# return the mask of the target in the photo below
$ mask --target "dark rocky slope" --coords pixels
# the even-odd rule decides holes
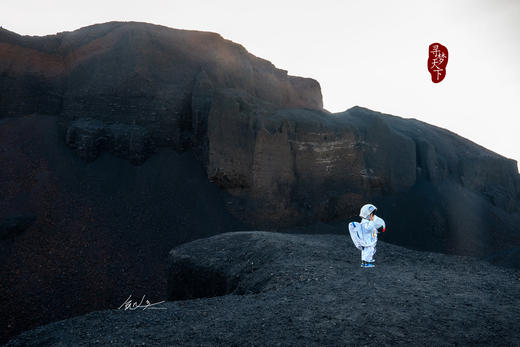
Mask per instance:
[[[79,346],[95,344],[125,346],[129,344],[158,346],[167,345],[401,345],[519,345],[520,341],[518,334],[520,309],[517,303],[520,292],[520,273],[516,270],[496,267],[472,258],[414,251],[382,242],[378,244],[375,269],[359,269],[359,252],[345,235],[294,235],[260,232],[239,232],[223,234],[177,247],[170,252],[169,289],[169,301],[156,306],[164,309],[110,310],[97,312],[50,324],[24,333],[10,341],[8,346],[57,345],[72,345]],[[222,295],[208,298],[200,298],[207,295]]]
[[[0,310],[0,323],[3,342],[9,336],[39,325],[96,310],[117,307],[131,292],[135,295],[147,295],[152,298],[162,297],[166,291],[166,257],[172,246],[195,239],[243,227],[225,209],[221,191],[207,180],[204,170],[191,153],[178,153],[171,149],[162,149],[142,165],[136,166],[105,152],[95,162],[85,162],[74,154],[65,144],[54,116],[27,116],[0,120],[0,225],[3,229],[0,244],[0,296],[5,299]]]

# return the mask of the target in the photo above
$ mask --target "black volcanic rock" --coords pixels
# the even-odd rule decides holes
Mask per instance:
[[[165,266],[163,256],[171,247],[201,237],[236,229],[295,231],[321,233],[345,233],[345,221],[357,219],[360,206],[369,201],[375,203],[389,227],[384,240],[416,249],[482,256],[503,265],[515,266],[520,242],[520,178],[515,161],[503,157],[449,131],[412,119],[404,119],[358,107],[334,115],[323,109],[319,83],[312,79],[290,76],[267,61],[249,54],[245,48],[214,33],[172,29],[144,23],[112,22],[43,37],[21,36],[0,28],[0,219],[26,215],[37,216],[33,224],[19,224],[25,231],[1,241],[0,245],[0,296],[15,298],[4,305],[2,315],[8,335],[38,324],[112,306],[122,293],[135,286],[151,295],[166,289],[166,279],[159,277]],[[216,291],[240,285],[211,272],[207,273],[222,280]],[[61,293],[48,302],[41,294],[53,291]],[[27,279],[37,275],[40,282]]]
[[[154,142],[150,134],[145,128],[140,126],[117,123],[108,125],[98,120],[92,119],[79,119],[72,122],[66,132],[65,142],[78,153],[80,157],[88,161],[95,160],[103,150],[108,150],[117,156],[126,159],[135,164],[142,164],[155,150]]]
[[[104,151],[93,161],[83,161],[64,143],[65,133],[61,131],[54,116],[31,115],[0,120],[0,289],[0,297],[7,299],[0,310],[0,344],[6,342],[7,337],[42,324],[102,309],[118,307],[129,294],[161,297],[167,291],[167,256],[172,246],[213,234],[244,228],[226,210],[222,192],[208,181],[203,168],[190,152],[178,153],[172,149],[162,148],[142,164],[137,166]],[[104,128],[91,123],[94,134]]]
[[[22,233],[26,230],[33,224],[37,217],[33,215],[22,215],[18,216],[7,217],[0,220],[0,240],[11,238],[16,236]]]
[[[515,161],[500,156],[449,131],[414,120],[408,120],[358,107],[340,113],[332,114],[317,110],[297,109],[274,109],[248,96],[232,92],[214,91],[210,99],[206,87],[200,90],[202,106],[195,114],[207,125],[207,142],[199,146],[207,171],[208,177],[236,198],[228,204],[233,214],[249,222],[251,227],[278,228],[356,217],[360,206],[370,200],[380,204],[381,210],[398,227],[394,242],[411,246],[404,235],[435,227],[439,233],[432,237],[421,232],[413,245],[433,250],[449,251],[441,239],[451,239],[457,228],[460,233],[467,233],[465,244],[479,244],[479,250],[471,254],[480,254],[487,249],[500,248],[505,235],[510,235],[515,245],[519,240],[518,227],[520,221],[519,206],[520,179]],[[478,237],[474,238],[474,230],[478,230]]]
[[[108,137],[103,122],[89,119],[81,119],[73,122],[67,130],[65,141],[69,147],[75,149],[79,156],[87,161],[91,161],[97,158],[107,145],[108,141]]]
[[[253,56],[240,45],[224,39],[215,33],[173,29],[151,24],[130,22],[112,22],[39,38],[22,36],[0,29],[0,117],[39,113],[61,114],[68,119],[88,117],[110,122],[142,125],[152,132],[158,144],[182,148],[185,127],[190,125],[191,92],[197,76],[201,71],[205,71],[215,87],[241,90],[280,107],[307,107],[317,109],[322,109],[322,98],[319,84],[315,80],[287,75],[287,71],[275,68],[269,61]]]
[[[269,232],[238,232],[222,234],[176,247],[169,253],[169,299],[193,298],[189,300],[167,301],[146,309],[101,311],[49,324],[24,333],[12,339],[7,346],[30,346],[42,344],[85,345],[95,344],[120,346],[133,345],[278,345],[436,345],[496,345],[519,345],[520,339],[518,335],[520,308],[517,304],[520,288],[519,271],[494,266],[472,258],[414,251],[382,242],[378,243],[375,269],[361,269],[359,252],[352,244],[348,235],[291,235]],[[165,299],[145,297],[155,304]],[[133,303],[142,297],[132,297]]]
[[[30,91],[18,78],[35,75],[54,81],[61,91],[61,107],[55,110],[67,132],[66,142],[83,158],[93,161],[104,149],[140,165],[157,149],[165,146],[180,150],[192,149],[205,168],[209,179],[231,195],[225,203],[234,215],[249,223],[250,227],[277,228],[326,221],[353,216],[364,202],[407,192],[426,182],[433,186],[455,184],[480,195],[494,207],[515,215],[507,218],[513,225],[519,217],[520,180],[515,161],[504,158],[445,130],[414,120],[407,120],[357,107],[341,113],[331,114],[322,109],[321,93],[317,81],[289,76],[266,61],[249,54],[242,46],[223,39],[218,34],[174,29],[142,23],[111,22],[43,38],[19,36],[3,30],[0,37],[4,50],[0,60],[5,62],[1,80],[7,95],[15,90]],[[38,103],[27,106],[32,97],[13,95],[0,102],[0,117],[44,110]],[[51,88],[42,82],[41,100]],[[416,210],[428,211],[431,207],[419,203]],[[442,211],[443,219],[455,218],[449,211]],[[447,232],[452,233],[446,223],[437,220]]]

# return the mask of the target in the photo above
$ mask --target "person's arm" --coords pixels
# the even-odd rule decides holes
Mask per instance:
[[[382,232],[384,232],[386,228],[386,226],[385,221],[381,218],[375,215],[372,222],[373,223],[375,228],[378,229],[382,228]]]

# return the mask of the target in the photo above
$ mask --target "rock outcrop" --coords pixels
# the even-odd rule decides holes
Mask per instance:
[[[204,71],[216,88],[228,88],[241,90],[280,107],[303,107],[315,109],[322,109],[322,98],[319,84],[315,80],[287,75],[287,71],[278,69],[268,61],[251,55],[243,46],[224,39],[215,33],[173,29],[151,24],[130,22],[113,22],[86,27],[75,31],[40,37],[20,36],[0,28],[0,117],[37,113],[60,114],[67,119],[93,118],[110,123],[132,124],[146,127],[159,145],[169,145],[179,149],[186,145],[185,131],[189,131],[190,121],[191,94],[197,75]]]
[[[231,195],[227,203],[230,211],[254,227],[279,228],[353,216],[363,201],[405,193],[425,182],[434,188],[445,183],[464,188],[468,193],[476,193],[492,206],[509,213],[519,213],[520,181],[515,161],[504,158],[445,130],[414,120],[407,120],[357,107],[341,113],[331,114],[323,109],[319,84],[315,80],[290,76],[267,61],[251,55],[241,46],[213,33],[172,29],[143,23],[111,22],[44,37],[23,37],[2,29],[0,36],[1,87],[0,117],[13,116],[36,112],[58,114],[66,131],[66,143],[86,160],[94,160],[105,150],[140,165],[160,147],[172,147],[177,150],[193,150],[205,168],[209,179]],[[448,211],[438,211],[446,221],[455,217]],[[442,229],[449,229],[447,223],[437,220]]]
[[[36,112],[58,114],[66,142],[83,159],[91,162],[106,150],[139,166],[161,148],[173,148],[179,151],[192,151],[205,169],[208,179],[226,192],[225,206],[234,216],[253,228],[279,229],[356,217],[359,206],[370,200],[381,206],[380,210],[399,230],[393,241],[411,246],[433,250],[479,254],[498,249],[501,242],[511,236],[516,243],[520,236],[515,231],[519,225],[520,179],[515,161],[500,156],[446,130],[412,119],[404,119],[358,107],[332,114],[323,109],[320,86],[315,80],[290,76],[267,61],[253,56],[241,46],[213,33],[172,29],[144,23],[111,22],[44,37],[23,37],[2,29],[0,37],[1,84],[0,117],[13,116]],[[454,235],[462,230],[473,240],[452,246]],[[415,234],[417,230],[426,230],[418,239]]]
[[[88,161],[94,160],[105,150],[110,151],[117,156],[126,159],[135,164],[141,164],[155,151],[155,147],[153,139],[148,131],[143,127],[134,125],[120,124],[115,124],[107,125],[100,121],[91,119],[82,118],[71,123],[67,130],[65,141],[69,147],[75,149],[79,156]]]
[[[204,141],[197,148],[205,165],[209,178],[237,199],[229,201],[229,209],[235,215],[250,223],[251,227],[278,228],[349,218],[357,218],[359,207],[369,200],[373,201],[396,229],[395,242],[418,248],[457,253],[482,254],[491,249],[499,249],[508,239],[518,244],[520,236],[516,231],[520,222],[520,178],[515,161],[500,156],[451,132],[413,119],[408,120],[358,107],[340,113],[330,114],[319,110],[297,109],[273,109],[246,95],[219,91],[210,92],[207,84],[201,83],[200,91],[194,92],[194,107],[201,126]],[[454,238],[466,239],[454,242]]]

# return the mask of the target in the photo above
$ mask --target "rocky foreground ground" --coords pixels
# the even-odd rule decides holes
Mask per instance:
[[[346,235],[310,235],[261,232],[233,232],[194,241],[173,249],[169,256],[168,292],[164,299],[171,300],[146,308],[104,310],[53,323],[25,332],[9,341],[8,346],[46,345],[59,346],[107,344],[120,346],[137,345],[332,345],[520,345],[520,304],[520,270],[498,267],[474,258],[415,251],[382,242],[378,244],[375,269],[360,269],[359,253]]]

